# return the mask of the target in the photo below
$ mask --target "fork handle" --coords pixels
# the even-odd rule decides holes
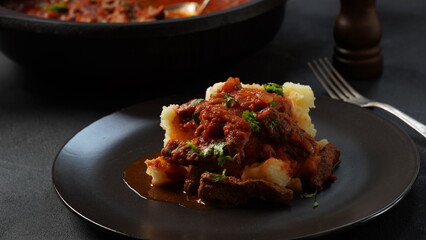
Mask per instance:
[[[361,106],[366,107],[377,107],[382,109],[394,115],[399,118],[407,124],[417,131],[426,138],[426,125],[423,124],[404,113],[399,110],[391,105],[375,101],[373,101],[363,105]]]

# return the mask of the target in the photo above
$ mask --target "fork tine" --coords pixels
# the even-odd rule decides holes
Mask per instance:
[[[339,99],[339,97],[335,94],[334,90],[335,91],[334,87],[331,83],[327,76],[319,65],[316,60],[313,60],[313,64],[309,62],[308,63],[308,67],[310,68],[314,75],[320,83],[322,86],[330,96],[331,98],[335,99]],[[333,89],[333,90],[331,89],[332,87]]]
[[[335,99],[339,99],[334,93],[328,86],[325,82],[320,75],[324,76],[325,75],[322,71],[322,69],[318,68],[318,70],[313,66],[311,62],[307,62],[309,68],[310,68],[314,75],[322,86],[330,96],[331,98]],[[315,59],[314,62],[315,64]]]
[[[362,95],[360,94],[353,88],[351,86],[341,75],[334,67],[331,63],[327,58],[324,58],[324,62],[327,64],[329,69],[331,69],[331,70],[338,80],[339,81],[335,81],[338,82],[344,85],[344,87],[347,91],[346,92],[353,95],[355,97],[362,97]],[[349,96],[348,94],[347,96]]]
[[[354,97],[341,83],[338,79],[338,76],[334,74],[338,73],[333,67],[330,63],[327,58],[323,58],[318,60],[320,63],[323,69],[325,69],[325,70],[328,75],[330,79],[331,84],[334,86],[334,90],[341,100],[347,101],[351,98]]]

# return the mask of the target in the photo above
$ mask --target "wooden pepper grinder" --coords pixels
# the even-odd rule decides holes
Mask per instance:
[[[334,36],[335,44],[333,62],[335,66],[345,77],[355,79],[373,79],[378,77],[382,74],[383,68],[383,56],[380,44],[382,32],[381,31],[381,26],[376,9],[376,0],[340,0],[340,12],[336,19],[334,30]]]

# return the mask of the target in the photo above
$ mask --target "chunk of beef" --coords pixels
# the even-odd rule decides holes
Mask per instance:
[[[201,201],[205,203],[221,206],[234,206],[245,203],[252,198],[258,198],[273,202],[282,203],[288,203],[293,197],[293,191],[282,187],[276,184],[262,180],[249,180],[243,181],[234,177],[230,176],[225,177],[218,180],[218,174],[205,172],[201,175],[200,184],[198,191],[198,195]]]
[[[197,164],[202,160],[206,160],[207,162],[207,159],[202,159],[189,147],[187,147],[187,142],[180,140],[176,139],[172,139],[167,142],[166,146],[162,149],[161,154],[167,161],[173,163],[177,163],[184,166],[188,166],[191,164]]]
[[[232,157],[235,163],[240,164],[245,155],[243,150],[251,135],[251,130],[249,124],[241,116],[241,110],[228,108],[227,108],[222,101],[219,105],[209,105],[205,104],[200,112],[200,123],[195,132],[195,136],[198,137],[198,143],[200,148],[204,148],[213,143],[225,141],[227,148],[227,154]]]
[[[201,175],[209,168],[206,166],[202,165],[200,166],[192,166],[186,178],[184,183],[183,190],[188,194],[193,195],[197,195],[198,187],[199,189],[200,179]]]
[[[303,165],[301,169],[301,175],[303,180],[309,184],[312,188],[322,189],[325,182],[330,179],[334,179],[334,176],[332,174],[334,167],[339,163],[340,151],[334,144],[326,144],[320,151],[318,155],[314,155],[308,158]]]
[[[195,111],[196,112],[198,112],[201,110],[197,109],[204,104],[205,104],[205,101],[199,101],[199,99],[194,99],[190,101],[188,101],[188,102],[178,106],[176,109],[176,113],[183,122],[188,122],[192,120],[193,120]]]
[[[270,106],[258,112],[257,117],[257,121],[259,121],[261,125],[262,133],[265,135],[264,138],[277,143],[289,145],[288,151],[296,159],[304,159],[308,155],[316,152],[318,149],[317,143],[313,137],[308,134],[302,129],[298,126],[296,121],[290,117],[288,113],[280,112]]]

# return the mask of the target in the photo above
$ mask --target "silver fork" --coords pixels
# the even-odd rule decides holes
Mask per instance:
[[[394,115],[399,118],[407,124],[417,131],[426,138],[426,126],[418,121],[409,116],[392,106],[388,104],[375,101],[367,98],[363,96],[351,87],[349,84],[339,73],[333,66],[327,58],[315,60],[311,62],[307,62],[308,66],[311,70],[320,83],[330,96],[332,98],[341,100],[364,107],[377,107],[382,109]]]

